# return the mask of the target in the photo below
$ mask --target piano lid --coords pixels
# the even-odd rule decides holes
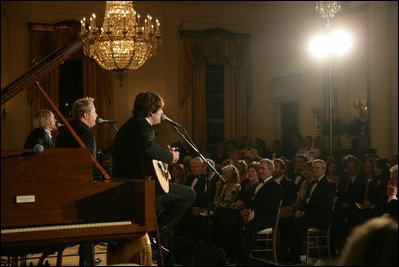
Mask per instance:
[[[37,65],[33,67],[24,74],[19,77],[8,85],[1,89],[1,105],[3,105],[19,93],[33,85],[37,81],[39,80],[49,72],[56,68],[66,60],[74,54],[81,48],[83,44],[80,38],[78,40],[59,49],[52,53],[44,59]]]

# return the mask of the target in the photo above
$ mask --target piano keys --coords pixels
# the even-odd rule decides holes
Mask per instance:
[[[1,250],[2,255],[25,252],[42,251],[46,248],[60,247],[83,242],[91,242],[140,237],[144,234],[155,230],[155,182],[151,181],[124,179],[116,179],[101,181],[93,180],[88,148],[63,148],[61,149],[47,149],[40,154],[2,159],[1,180]],[[9,155],[22,154],[25,150],[2,151],[2,158]]]

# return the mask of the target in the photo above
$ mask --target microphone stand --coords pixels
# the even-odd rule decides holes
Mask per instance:
[[[213,171],[215,175],[211,176],[217,175],[221,180],[224,184],[225,180],[224,179],[218,172],[208,161],[200,152],[194,144],[193,142],[189,141],[187,137],[182,133],[178,130],[176,126],[172,124],[173,129],[186,141],[189,145],[199,156],[207,165],[207,167]],[[208,203],[207,212],[207,230],[208,234],[207,239],[208,237],[208,243],[211,243],[211,230],[210,232],[211,226],[210,214],[212,201],[211,198],[211,194],[210,181],[208,176],[207,174],[206,179],[207,187],[209,199]]]
[[[118,132],[118,130],[116,126],[115,127],[115,122],[113,122],[112,125],[113,129],[117,132]]]

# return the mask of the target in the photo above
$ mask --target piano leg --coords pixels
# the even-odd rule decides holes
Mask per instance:
[[[136,263],[142,266],[152,266],[152,253],[151,246],[148,234],[146,233],[139,237],[134,239],[122,240],[115,242],[111,242],[108,244],[107,255],[107,265],[113,264],[130,263]]]

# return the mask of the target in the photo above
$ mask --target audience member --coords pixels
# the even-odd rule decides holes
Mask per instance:
[[[250,251],[254,244],[257,234],[257,232],[265,228],[272,227],[275,222],[279,204],[283,197],[283,189],[281,185],[273,179],[272,174],[274,170],[274,165],[272,161],[268,159],[261,159],[259,166],[259,177],[261,181],[256,188],[253,196],[250,202],[247,209],[242,210],[242,219],[245,224],[245,229],[242,235],[242,241],[239,250],[234,255],[235,259],[244,264],[248,259]]]
[[[279,140],[275,140],[272,142],[271,149],[271,155],[270,159],[273,160],[274,158],[278,158],[282,156],[283,154],[281,146],[281,142]]]
[[[255,141],[254,147],[255,145],[255,147],[258,151],[259,158],[271,158],[271,151],[267,148],[266,143],[265,141],[260,138],[256,138]]]
[[[240,179],[239,183],[242,184],[244,182],[245,185],[244,179],[246,182],[247,174],[247,170],[248,166],[246,162],[247,161],[241,160],[236,160],[233,165],[236,167],[239,173],[239,177]]]
[[[296,132],[294,133],[292,133],[290,142],[286,148],[284,154],[288,159],[293,159],[297,154],[297,153],[303,149],[305,145],[303,137],[298,133]]]
[[[294,170],[293,179],[296,190],[298,192],[300,188],[302,183],[305,179],[304,175],[303,174],[305,166],[305,164],[308,160],[308,158],[304,155],[299,155],[295,157],[294,162]]]
[[[252,160],[257,160],[259,157],[258,151],[254,146],[253,148],[253,143],[251,138],[247,137],[246,136],[245,143],[245,147],[242,149],[241,150],[242,155],[248,157]]]
[[[222,142],[216,146],[216,150],[212,156],[211,157],[214,162],[215,162],[215,166],[216,170],[220,171],[223,166],[223,163],[228,157],[225,151],[225,144]]]
[[[340,166],[337,161],[333,160],[327,163],[327,172],[326,174],[328,179],[334,182],[337,190],[338,188],[341,180],[341,176],[343,175],[340,169]]]
[[[362,203],[364,199],[367,179],[365,179],[364,174],[360,172],[359,159],[353,155],[349,155],[344,158],[343,163],[345,174],[341,180],[338,188],[336,205],[335,205],[332,229],[333,235],[335,238],[335,250],[340,250],[346,238],[350,231],[358,222],[357,214],[358,208],[357,203]]]
[[[357,226],[353,231],[348,238],[338,263],[341,266],[398,266],[398,223],[389,218],[379,217],[370,220],[361,225]]]
[[[335,186],[333,182],[327,179],[325,175],[326,171],[326,162],[320,159],[312,160],[312,173],[315,180],[309,184],[306,191],[304,200],[302,201],[295,214],[291,219],[291,227],[286,227],[285,229],[291,232],[285,235],[288,239],[286,241],[288,253],[288,261],[294,263],[300,263],[299,255],[302,242],[303,242],[306,231],[309,227],[319,227],[326,228],[330,222],[332,213],[332,209],[335,193]]]
[[[310,158],[315,159],[319,157],[320,155],[320,151],[319,149],[314,147],[313,142],[313,137],[311,136],[306,136],[305,139],[305,143],[304,148],[300,149],[297,153],[296,155],[300,155],[302,154],[306,156],[306,157],[310,159]]]
[[[398,221],[398,164],[397,164],[390,168],[390,179],[387,185],[386,193],[373,208],[375,212],[376,216],[381,216],[385,214],[389,215],[392,218],[397,221]]]
[[[199,202],[202,198],[204,192],[205,184],[206,184],[205,177],[203,173],[204,171],[203,160],[199,157],[195,157],[190,160],[190,164],[191,174],[189,177],[187,177],[186,185],[192,188],[193,188],[196,193],[196,200],[193,205],[194,207],[198,207],[199,203]]]
[[[249,164],[247,174],[248,172],[247,178],[243,180],[240,184],[241,186],[241,190],[237,199],[237,201],[232,205],[241,209],[244,209],[249,202],[255,190],[255,189],[259,182],[259,171],[258,173],[259,161],[255,161]]]
[[[281,206],[282,207],[287,207],[291,205],[295,202],[297,196],[297,192],[295,187],[294,182],[286,177],[287,167],[285,163],[282,159],[277,158],[273,160],[274,166],[274,170],[272,174],[274,179],[283,186],[283,200]]]
[[[186,177],[184,165],[180,163],[175,163],[169,166],[169,170],[171,177],[171,181],[172,183],[183,184],[183,185],[186,184]]]
[[[215,242],[219,245],[223,246],[227,243],[237,241],[239,237],[239,228],[240,224],[231,223],[233,217],[238,217],[240,213],[238,208],[234,205],[241,189],[239,182],[239,173],[237,169],[234,165],[227,165],[222,168],[222,175],[225,181],[224,185],[221,180],[216,183],[216,191],[214,199],[215,212],[213,238]]]
[[[374,165],[373,161],[375,161],[371,158],[367,158],[369,159],[365,159],[363,167],[363,172],[365,176],[366,179],[370,181],[373,179],[374,173]]]

